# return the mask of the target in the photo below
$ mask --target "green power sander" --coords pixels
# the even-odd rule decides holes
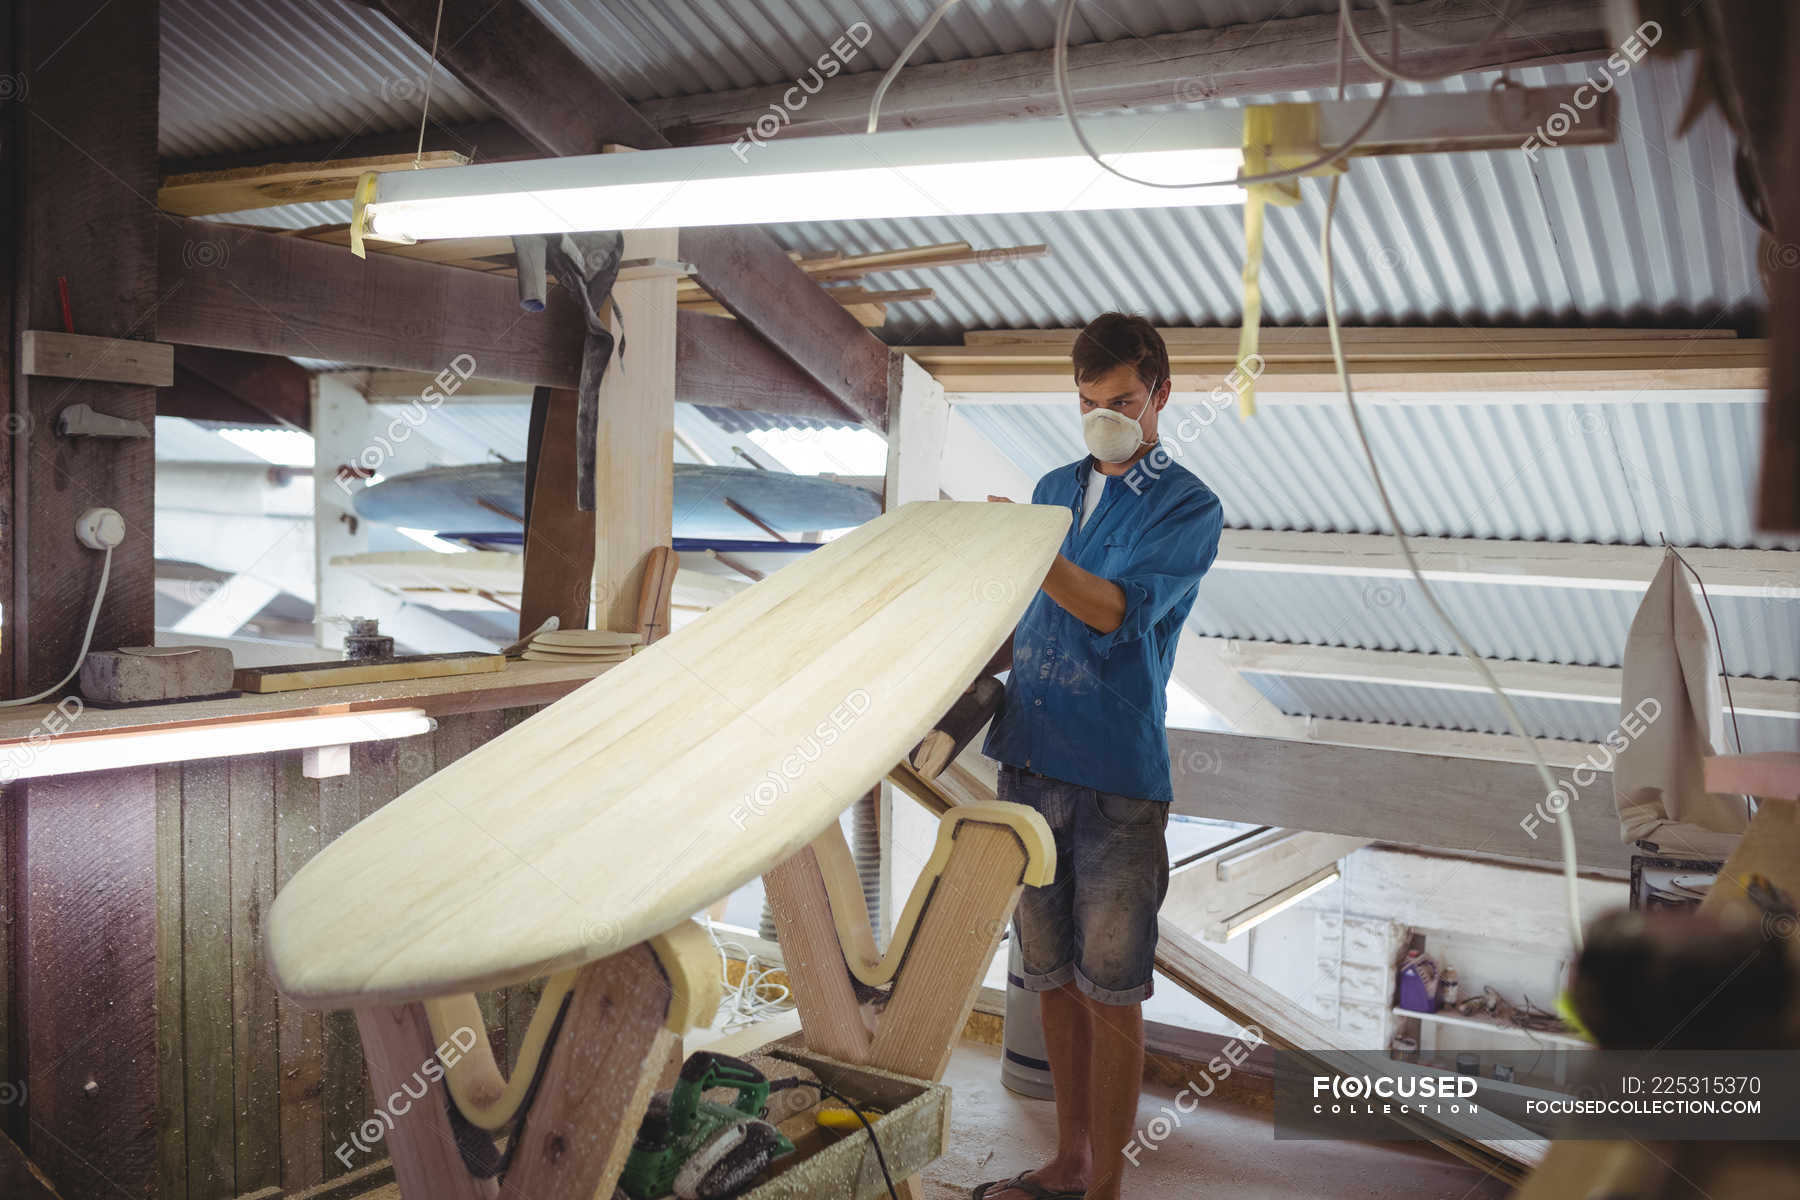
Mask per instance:
[[[774,1159],[794,1151],[794,1145],[763,1117],[771,1087],[766,1076],[739,1058],[701,1051],[688,1058],[672,1091],[654,1094],[620,1178],[619,1190],[632,1200],[657,1200],[672,1196],[684,1200],[725,1200],[742,1192]],[[730,1107],[703,1099],[705,1092],[716,1087],[734,1088],[738,1095]]]

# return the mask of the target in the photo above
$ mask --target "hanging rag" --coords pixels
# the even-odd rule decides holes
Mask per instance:
[[[522,235],[512,238],[517,260],[517,277],[521,308],[535,313],[544,310],[547,293],[546,270],[575,296],[582,309],[587,331],[578,388],[577,438],[577,508],[587,513],[595,510],[595,472],[598,423],[598,393],[613,352],[614,338],[604,313],[621,265],[623,246],[622,232],[606,232]],[[623,336],[619,340],[619,354],[624,356]]]
[[[1721,671],[1715,644],[1686,573],[1673,552],[1667,552],[1632,622],[1625,647],[1621,681],[1622,733],[1629,738],[1618,752],[1612,776],[1623,841],[1651,841],[1663,852],[1709,859],[1726,859],[1750,821],[1745,798],[1707,793],[1703,778],[1704,758],[1722,752],[1718,734],[1723,715],[1719,679]]]

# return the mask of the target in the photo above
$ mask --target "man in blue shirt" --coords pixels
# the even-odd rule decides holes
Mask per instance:
[[[975,1189],[975,1200],[1118,1200],[1125,1147],[1133,1135],[1144,1060],[1142,1000],[1150,994],[1160,906],[1170,874],[1164,834],[1172,792],[1165,722],[1166,691],[1181,629],[1221,537],[1222,511],[1216,495],[1158,444],[1158,421],[1172,388],[1167,350],[1155,328],[1142,318],[1111,312],[1093,320],[1078,336],[1072,356],[1088,459],[1052,470],[1035,485],[1032,502],[1068,506],[1074,519],[1059,556],[992,670],[1012,665],[1004,702],[983,750],[1001,763],[999,799],[1030,805],[1044,816],[1055,837],[1058,871],[1048,887],[1024,889],[1013,924],[1024,962],[1023,986],[1041,994],[1042,1020],[1055,1091],[1060,1146],[1049,1165]]]

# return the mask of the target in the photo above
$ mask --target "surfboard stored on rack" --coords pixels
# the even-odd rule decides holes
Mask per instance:
[[[281,992],[311,1007],[368,1006],[485,990],[600,959],[663,932],[806,846],[917,743],[1012,630],[1047,572],[1068,528],[1065,508],[923,501],[880,516],[755,585],[413,788],[346,833],[295,875],[270,909],[270,969]]]

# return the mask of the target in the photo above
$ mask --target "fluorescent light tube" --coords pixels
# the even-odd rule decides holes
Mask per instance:
[[[1191,188],[1151,187],[1119,179],[1088,158],[1063,118],[825,137],[775,137],[769,140],[382,173],[363,212],[369,237],[400,241],[522,234],[996,213],[1190,206],[1241,202],[1243,108],[1210,108],[1082,119],[1082,130],[1107,163],[1129,175],[1164,183],[1207,183]],[[1576,89],[1559,87],[1391,98],[1353,155],[1521,148]],[[1340,147],[1370,117],[1374,100],[1318,104],[1319,144]],[[1574,146],[1612,140],[1612,95],[1601,95],[1557,144]]]
[[[1213,924],[1206,933],[1210,941],[1227,941],[1240,935],[1336,882],[1342,877],[1338,868],[1333,864],[1273,894],[1221,922]]]
[[[8,755],[18,778],[32,778],[176,762],[404,738],[432,731],[437,723],[418,708],[220,722],[161,729],[150,727],[85,735],[69,733],[37,743],[0,747],[0,755]]]
[[[370,237],[413,239],[940,215],[1234,203],[1244,195],[1232,182],[1243,162],[1238,119],[1199,121],[1185,116],[1098,118],[1083,123],[1090,139],[1114,167],[1131,175],[1167,182],[1219,180],[1217,188],[1172,190],[1135,185],[1108,173],[1087,156],[1062,120],[826,137],[777,139],[759,146],[746,142],[383,174],[368,208]]]

